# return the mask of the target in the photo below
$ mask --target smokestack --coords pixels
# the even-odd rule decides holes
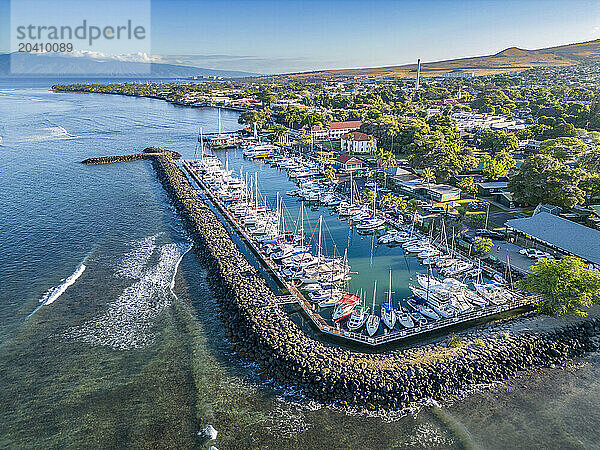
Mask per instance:
[[[418,90],[420,87],[420,76],[421,66],[420,59],[418,59],[417,66],[417,72],[415,88]]]

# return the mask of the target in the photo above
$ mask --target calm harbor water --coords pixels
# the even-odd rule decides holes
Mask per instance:
[[[90,167],[78,163],[86,157],[126,153],[154,144],[191,157],[199,125],[209,132],[217,129],[217,110],[178,107],[158,100],[83,94],[55,94],[47,90],[52,80],[0,81],[0,208],[0,404],[0,447],[205,447],[194,439],[199,427],[211,422],[219,432],[217,448],[598,448],[600,357],[591,356],[566,369],[548,370],[467,395],[464,400],[447,407],[417,406],[410,412],[377,414],[318,405],[258,377],[253,366],[230,352],[201,266],[189,249],[189,241],[147,161]],[[395,300],[407,294],[401,289],[419,267],[413,259],[403,257],[399,249],[373,246],[376,264],[370,264],[371,237],[360,237],[325,210],[311,212],[311,224],[323,212],[328,232],[342,254],[350,235],[349,255],[356,274],[350,289],[368,288],[378,278],[379,302],[384,295],[389,267],[394,270]],[[231,153],[229,163],[243,165],[245,170],[259,172],[259,185],[273,196],[283,175],[268,166],[243,160],[240,153]],[[236,113],[222,111],[223,128],[238,129]],[[288,197],[285,201],[293,216],[299,203]]]

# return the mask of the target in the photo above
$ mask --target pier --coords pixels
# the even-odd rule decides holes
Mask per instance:
[[[395,330],[383,335],[373,337],[332,326],[319,314],[315,311],[315,307],[304,296],[299,289],[280,276],[279,268],[275,262],[261,251],[247,231],[214,194],[210,188],[205,185],[185,159],[182,164],[186,171],[203,191],[225,219],[230,223],[248,247],[279,286],[285,288],[289,294],[285,303],[295,303],[299,305],[315,327],[323,334],[375,347],[413,338],[421,338],[438,331],[484,319],[514,310],[530,308],[540,299],[536,296],[520,296],[502,305],[491,305],[452,317],[435,321],[424,326],[417,326],[400,330]]]

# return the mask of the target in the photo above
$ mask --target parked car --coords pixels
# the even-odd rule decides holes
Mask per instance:
[[[505,238],[504,234],[497,232],[489,230],[483,229],[477,229],[476,231],[476,235],[479,236],[487,238],[499,240],[503,240]]]
[[[533,259],[554,259],[554,258],[551,254],[538,249],[535,249],[531,248],[529,249],[520,249],[519,253]]]

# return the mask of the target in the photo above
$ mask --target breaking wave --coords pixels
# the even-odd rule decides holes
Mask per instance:
[[[50,127],[40,128],[40,133],[32,136],[25,137],[20,140],[27,142],[34,142],[52,140],[77,139],[79,136],[71,135],[63,126],[54,126]]]
[[[125,289],[117,299],[109,304],[105,312],[81,325],[66,330],[64,336],[91,345],[108,347],[114,349],[125,350],[141,348],[151,344],[155,338],[153,331],[154,321],[162,311],[169,307],[175,298],[172,289],[175,273],[182,257],[190,248],[189,244],[171,244],[160,246],[157,264],[140,270],[139,279]],[[145,260],[147,264],[156,248],[147,250],[154,245],[152,238],[141,244],[134,252],[137,256],[137,264]],[[138,273],[137,269],[127,274]]]
[[[71,275],[66,278],[62,280],[60,284],[52,288],[45,293],[39,301],[44,305],[49,305],[55,302],[71,285],[75,283],[77,279],[81,276],[86,269],[86,265],[82,263],[76,269]]]

